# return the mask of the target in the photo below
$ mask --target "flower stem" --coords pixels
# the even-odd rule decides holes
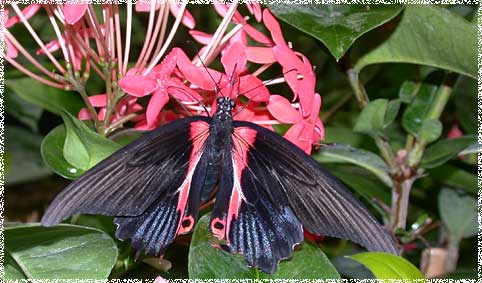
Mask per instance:
[[[361,108],[365,108],[369,104],[369,99],[367,95],[364,87],[360,81],[359,82],[359,77],[357,72],[352,69],[348,69],[347,74],[350,84],[353,90]],[[394,155],[392,150],[388,142],[379,136],[374,137],[376,145],[379,149],[382,156],[387,163],[394,172],[395,166]]]
[[[439,88],[435,96],[434,101],[430,109],[426,118],[429,120],[437,120],[441,117],[442,112],[446,105],[450,96],[453,87],[446,85],[444,82]],[[413,145],[412,149],[409,154],[408,161],[408,165],[412,167],[418,165],[421,160],[423,156],[424,150],[428,143],[425,139],[416,139]]]

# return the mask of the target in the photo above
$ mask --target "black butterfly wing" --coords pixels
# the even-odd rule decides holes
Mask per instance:
[[[210,118],[196,116],[174,121],[149,133],[113,154],[89,170],[78,179],[74,181],[55,198],[48,208],[42,219],[42,225],[51,226],[75,214],[99,214],[116,216],[115,221],[118,225],[117,236],[122,239],[131,238],[133,246],[139,251],[143,249],[150,254],[160,254],[177,234],[187,232],[193,228],[199,205],[197,197],[199,189],[192,185],[203,172],[196,170],[198,164],[205,163],[202,159],[204,144],[209,132]]]
[[[227,184],[224,195],[218,195],[224,190],[221,182],[213,214],[211,229],[220,239],[223,234],[231,250],[243,254],[251,265],[269,273],[275,272],[279,259],[291,256],[293,245],[302,241],[301,225],[311,233],[348,239],[365,247],[369,250],[397,253],[396,245],[393,238],[355,197],[338,181],[315,161],[301,150],[280,136],[251,122],[235,122],[235,131],[233,135],[233,163],[234,173],[222,173]],[[227,226],[223,231],[214,229],[219,221],[218,227]],[[221,208],[227,200],[229,204]],[[228,211],[225,215],[221,212]]]

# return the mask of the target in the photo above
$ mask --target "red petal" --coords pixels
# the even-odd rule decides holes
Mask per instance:
[[[194,30],[190,30],[189,32],[192,37],[198,42],[204,45],[208,45],[210,42],[212,38],[212,35],[201,31]]]
[[[154,73],[156,73],[157,77],[160,78],[158,77],[170,76],[173,72],[176,67],[178,50],[176,49],[177,50],[173,50],[166,56],[165,57],[162,62],[153,69]]]
[[[254,40],[262,44],[267,45],[269,46],[273,44],[273,41],[268,37],[250,25],[248,24],[247,24],[243,26],[243,30]]]
[[[147,95],[151,93],[157,89],[158,85],[156,81],[147,77],[139,75],[130,75],[132,76],[127,76],[119,80],[119,86],[126,92],[131,95],[138,97],[142,97]]]
[[[239,87],[239,94],[243,95],[253,101],[258,102],[269,101],[270,94],[268,90],[261,80],[256,77],[252,75],[246,75],[239,78],[240,82]]]
[[[53,52],[60,49],[60,44],[58,39],[56,39],[51,41],[44,45],[49,52]],[[39,55],[44,53],[43,49],[41,48],[36,51],[36,55]]]
[[[224,75],[217,71],[207,68],[194,66],[191,61],[184,52],[180,48],[175,48],[177,51],[177,65],[179,69],[185,78],[190,82],[200,88],[206,90],[214,90],[217,82],[221,81],[221,85],[225,84],[226,79]]]
[[[87,108],[83,108],[79,111],[78,115],[78,119],[83,120],[91,120],[92,118],[90,113],[88,109]]]
[[[224,67],[225,73],[230,77],[232,75],[237,76],[244,71],[247,61],[246,51],[246,47],[239,42],[235,42],[227,48],[229,48],[223,56],[222,55],[221,61]]]
[[[190,102],[198,102],[202,101],[203,98],[199,94],[183,84],[180,80],[171,80],[170,85],[169,83],[168,90],[169,94],[173,95],[175,98],[181,101]]]
[[[107,109],[104,108],[100,109],[100,110],[98,114],[98,119],[102,121],[105,119],[106,111],[106,110]],[[113,118],[112,116],[111,118]]]
[[[302,111],[304,117],[309,116],[312,112],[317,118],[319,111],[321,104],[321,100],[319,96],[317,101],[314,102],[315,93],[314,95],[315,86],[315,82],[316,78],[315,78],[314,74],[305,74],[305,76],[303,79],[299,80],[296,88],[297,92],[300,102],[300,108]]]
[[[251,14],[255,16],[255,18],[259,23],[262,19],[262,12],[261,7],[259,2],[255,1],[253,2],[247,2],[246,4],[248,9]]]
[[[276,58],[275,58],[273,53],[272,48],[264,47],[250,47],[248,46],[246,50],[247,60],[254,63],[261,64],[267,64],[276,62]]]
[[[213,1],[215,2],[214,5],[216,11],[221,17],[225,17],[229,8],[231,4],[220,4],[219,1]],[[242,23],[242,24],[246,23],[246,22],[241,14],[237,11],[235,11],[233,16],[232,21],[233,22],[237,24]]]
[[[83,17],[87,9],[87,3],[83,3],[79,4],[64,4],[63,9],[64,16],[67,23],[70,24],[74,24]]]
[[[162,91],[156,91],[152,96],[148,104],[146,112],[147,124],[150,126],[154,125],[159,114],[162,109],[169,100],[169,97],[166,92]]]
[[[5,37],[5,42],[7,47],[7,51],[6,56],[9,58],[14,58],[18,57],[18,51],[12,43],[6,38]]]
[[[298,122],[302,119],[301,115],[297,109],[295,109],[287,99],[279,95],[271,95],[269,98],[269,102],[267,106],[268,110],[273,116],[275,118],[281,122],[286,123],[293,124]]]
[[[137,3],[135,5],[135,11],[138,12],[150,12],[151,6],[151,2],[149,1],[137,1]],[[161,2],[156,0],[153,1],[156,1],[155,8],[155,10],[159,9],[161,5]]]
[[[271,13],[267,8],[263,12],[263,20],[265,25],[271,33],[274,42],[278,45],[282,45],[286,46],[286,43],[282,34],[282,32],[279,24],[277,20]]]
[[[193,29],[195,26],[195,20],[188,10],[185,10],[182,18],[181,21],[183,25],[190,29]],[[172,3],[169,5],[171,13],[175,16],[173,17],[177,17],[180,9],[181,4]]]
[[[103,107],[107,106],[107,98],[106,94],[101,94],[97,95],[89,96],[89,102],[93,105],[91,106],[98,107]]]
[[[304,128],[304,123],[302,122],[300,123],[294,124],[286,133],[284,136],[287,139],[304,151],[308,154],[312,153],[311,152],[311,143],[306,141],[302,139],[300,139],[301,134]]]
[[[23,16],[28,20],[30,18],[41,8],[41,5],[39,4],[31,4],[24,8],[22,11]],[[5,22],[5,28],[8,28],[22,21],[18,15],[15,16],[9,19]],[[8,19],[8,11],[6,14],[6,15]]]

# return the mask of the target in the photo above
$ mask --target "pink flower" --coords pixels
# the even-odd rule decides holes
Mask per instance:
[[[67,23],[68,24],[72,25],[76,23],[83,17],[87,10],[88,6],[87,2],[82,0],[80,0],[79,3],[65,3],[63,6],[63,12],[65,19]]]
[[[188,11],[186,9],[181,20],[182,24],[188,28],[192,30],[195,26],[195,20],[191,13]],[[135,5],[135,10],[138,12],[150,12],[151,8],[151,1],[138,1]],[[181,4],[177,3],[179,2],[173,2],[168,4],[171,14],[175,17],[177,17],[180,9]],[[158,10],[161,6],[161,1],[152,0],[156,1],[154,10]]]
[[[13,16],[14,17],[9,18],[9,13],[8,9],[5,9],[3,15],[5,26],[6,29],[10,28],[17,24],[21,22],[21,18],[17,15]],[[32,4],[27,6],[21,11],[23,16],[28,20],[29,19],[41,8],[41,4]],[[9,39],[5,37],[5,42],[7,49],[6,57],[10,58],[14,58],[18,57],[18,50],[15,46]]]
[[[154,283],[168,283],[169,281],[165,279],[160,276],[157,276],[154,281]]]
[[[168,54],[161,64],[154,68],[149,74],[145,75],[129,74],[127,75],[119,81],[119,86],[127,93],[135,97],[143,97],[152,94],[147,107],[146,113],[147,125],[150,126],[155,126],[156,119],[163,108],[169,100],[169,95],[171,95],[179,101],[188,102],[197,102],[203,99],[202,97],[184,84],[180,79],[173,76],[177,62],[177,54],[180,49],[175,49]]]

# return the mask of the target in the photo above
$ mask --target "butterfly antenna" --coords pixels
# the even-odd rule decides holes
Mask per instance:
[[[185,90],[179,87],[175,86],[170,86],[167,88],[173,88],[177,89],[185,94],[200,104],[200,105],[204,110],[207,113],[208,117],[212,118],[205,104],[200,100],[195,97],[191,94]],[[173,96],[172,96],[183,108],[189,115],[190,113],[190,112],[182,101],[177,98]]]
[[[197,58],[198,58],[202,65],[205,69],[211,79],[215,85],[215,89],[214,90],[217,96],[217,93],[218,95],[220,89],[219,84],[221,80],[221,75],[218,82],[216,82],[216,81],[210,72],[209,72],[207,67],[200,56],[198,48],[196,47],[192,41],[188,40],[187,42],[191,43],[192,47],[195,49]]]
[[[245,95],[245,94],[250,92],[260,87],[266,85],[263,83],[259,85],[242,93],[238,93],[236,96],[236,98],[241,95]],[[297,70],[295,69],[291,69],[287,71],[278,76],[267,81],[265,82],[268,83],[275,80],[276,80],[280,78],[286,74],[290,72]],[[241,112],[248,106],[249,102],[249,100],[247,103],[243,105],[243,107],[238,110],[233,116],[233,117],[240,113]],[[258,95],[259,93],[250,98],[252,99]],[[239,87],[238,88],[239,90]]]
[[[297,70],[295,69],[291,69],[287,71],[276,77],[266,81],[266,83],[269,83],[276,80],[281,78],[282,77],[286,74],[290,72]],[[237,94],[240,95],[245,95],[245,94],[254,90],[266,84],[263,84],[265,83],[261,84],[248,90],[243,93]]]

